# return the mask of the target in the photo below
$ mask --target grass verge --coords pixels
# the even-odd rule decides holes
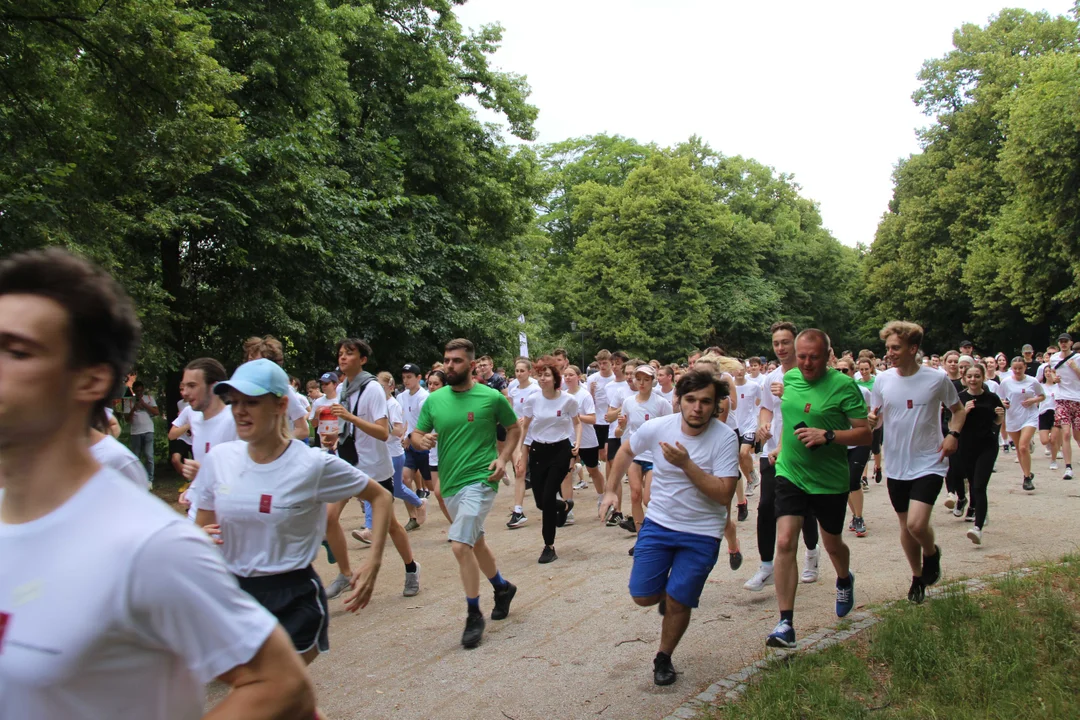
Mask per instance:
[[[936,718],[954,720],[1042,718],[1080,718],[1080,556],[1067,556],[1062,564],[1045,566],[1026,576],[1008,576],[992,582],[986,590],[971,595],[959,585],[917,607],[902,602],[881,611],[881,622],[850,640],[814,654],[795,655],[771,665],[736,703],[707,708],[700,717],[720,720],[873,718],[877,720]]]

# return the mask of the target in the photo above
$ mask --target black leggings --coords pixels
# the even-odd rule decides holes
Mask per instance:
[[[776,530],[775,497],[776,477],[775,468],[767,458],[760,458],[759,463],[761,484],[759,490],[759,502],[757,516],[757,538],[759,554],[762,562],[773,562],[776,543]],[[803,538],[807,549],[816,549],[819,537],[818,524],[812,510],[808,510],[803,522]]]
[[[985,521],[988,507],[987,488],[999,451],[999,447],[996,435],[980,440],[961,443],[957,453],[952,456],[957,461],[950,464],[950,476],[953,472],[953,464],[957,466],[957,474],[961,488],[965,477],[969,481],[971,488],[971,502],[975,509],[975,526],[981,528]]]
[[[535,442],[531,445],[529,457],[529,466],[531,474],[531,487],[537,508],[542,511],[542,534],[545,545],[553,547],[556,534],[556,520],[559,511],[565,509],[566,503],[557,498],[571,459],[572,446],[569,438],[555,443],[541,443]]]
[[[955,493],[959,499],[964,499],[967,495],[965,484],[965,479],[970,479],[971,476],[963,465],[959,456],[959,451],[948,457],[948,463],[949,467],[946,475],[945,482],[946,491],[950,493]]]
[[[856,492],[862,489],[862,480],[863,474],[870,457],[872,448],[869,446],[857,446],[848,450],[849,475],[849,492]]]

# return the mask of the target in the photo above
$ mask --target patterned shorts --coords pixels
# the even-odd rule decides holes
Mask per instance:
[[[1055,414],[1055,425],[1061,426],[1066,428],[1071,426],[1075,432],[1080,431],[1080,401],[1061,400],[1057,400]]]

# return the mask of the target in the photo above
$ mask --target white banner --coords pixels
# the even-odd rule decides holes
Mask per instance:
[[[519,333],[519,355],[523,357],[529,357],[527,334],[522,329]],[[521,325],[525,325],[525,319],[523,314],[519,316],[518,321]]]

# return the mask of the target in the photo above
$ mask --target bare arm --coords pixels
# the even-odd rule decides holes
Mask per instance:
[[[307,439],[310,431],[306,415],[299,418],[294,422],[294,432],[293,434],[295,438],[302,441]]]
[[[311,680],[289,637],[279,624],[273,631],[267,640],[250,661],[221,675],[218,679],[233,688],[224,700],[204,716],[204,720],[295,720],[311,718],[315,715],[315,695]]]
[[[374,481],[369,481],[361,493],[357,497],[370,503],[372,507],[371,551],[362,567],[356,571],[351,579],[352,592],[345,598],[345,608],[353,613],[367,606],[372,595],[383,558],[383,553],[390,523],[393,498],[390,492]]]
[[[393,423],[391,430],[391,434],[395,437],[400,438],[404,438],[406,429],[404,424],[400,423]]]

